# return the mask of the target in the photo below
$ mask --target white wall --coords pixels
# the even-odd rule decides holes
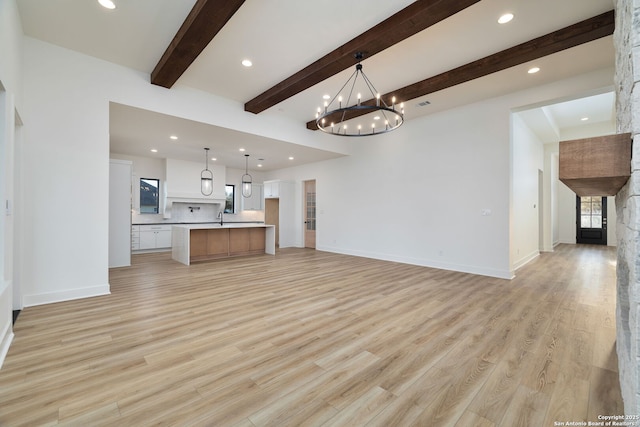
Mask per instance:
[[[540,225],[540,211],[539,200],[540,192],[544,192],[544,188],[539,188],[539,171],[544,171],[544,152],[543,143],[521,118],[519,113],[513,113],[512,118],[512,207],[512,228],[510,254],[513,265],[516,269],[530,261],[539,255],[540,243],[539,229]]]
[[[16,146],[17,134],[16,129],[17,115],[22,105],[22,73],[21,50],[22,29],[15,0],[2,0],[0,4],[0,59],[0,164],[3,168],[0,172],[0,200],[1,204],[0,215],[0,367],[3,362],[13,337],[12,327],[13,291],[14,281],[17,275],[14,270],[14,263],[19,261],[13,250],[16,239],[14,218],[19,208],[16,204],[15,184],[17,184],[16,175],[20,172],[14,161],[18,150]],[[6,203],[10,204],[10,212],[5,211]]]
[[[515,94],[408,121],[395,133],[351,141],[305,130],[303,126],[272,115],[255,115],[244,112],[240,104],[180,86],[168,90],[148,84],[148,75],[25,37],[24,42],[25,154],[31,174],[24,176],[25,211],[24,244],[21,250],[26,255],[23,267],[25,306],[108,293],[108,114],[110,101],[316,147],[329,147],[352,156],[268,174],[268,179],[295,179],[301,206],[301,179],[318,179],[318,248],[495,276],[511,277],[514,269],[509,257],[510,191],[510,113],[513,108],[563,96],[610,84],[611,70],[604,70]],[[301,212],[297,213],[301,243]],[[492,215],[482,216],[483,210],[490,210]]]
[[[530,208],[531,203],[518,200],[511,207],[510,194],[511,168],[510,113],[514,108],[610,85],[612,70],[603,70],[571,79],[408,121],[398,130],[390,134],[353,141],[352,156],[269,173],[266,178],[296,181],[297,199],[298,244],[302,246],[302,180],[317,179],[317,249],[502,277],[512,277],[516,265],[510,258],[510,225],[515,211]],[[492,215],[482,216],[484,210],[490,210]],[[538,238],[526,240],[526,245]],[[534,165],[541,166],[542,158]]]
[[[318,147],[317,138],[298,123],[293,126],[282,118],[260,116],[244,112],[242,105],[187,88],[177,86],[170,90],[149,84],[148,75],[24,36],[24,74],[26,107],[23,116],[25,123],[37,123],[26,129],[24,155],[33,174],[25,175],[24,192],[30,196],[25,201],[26,220],[22,252],[29,255],[25,258],[23,291],[25,306],[109,293],[107,261],[108,250],[108,161],[109,157],[108,120],[109,102],[112,101],[212,124],[221,125],[287,141],[298,138],[302,143]],[[331,149],[341,150],[339,142],[331,141]]]

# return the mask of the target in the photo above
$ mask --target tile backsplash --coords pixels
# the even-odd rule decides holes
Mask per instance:
[[[222,208],[221,204],[199,203],[187,203],[173,202],[171,218],[165,219],[162,214],[139,214],[134,212],[132,215],[132,224],[157,223],[200,223],[219,222],[218,214]],[[225,222],[264,222],[264,211],[240,211],[235,214],[224,214],[224,218]]]

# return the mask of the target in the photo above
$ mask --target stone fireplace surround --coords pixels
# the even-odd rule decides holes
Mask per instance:
[[[616,195],[617,227],[617,351],[619,363],[619,377],[626,415],[640,415],[640,142],[640,85],[636,84],[640,81],[640,0],[615,0],[616,28],[614,34],[614,42],[616,50],[615,76],[614,81],[616,93],[617,133],[631,132],[633,141],[631,167],[631,176],[628,182]]]

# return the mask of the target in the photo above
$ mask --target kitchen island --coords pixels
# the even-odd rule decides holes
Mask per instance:
[[[202,261],[235,256],[262,254],[275,254],[275,225],[267,225],[260,223],[251,224],[245,223],[227,223],[223,225],[216,223],[207,223],[205,224],[189,224],[173,225],[172,230],[172,259],[187,265],[195,261]]]

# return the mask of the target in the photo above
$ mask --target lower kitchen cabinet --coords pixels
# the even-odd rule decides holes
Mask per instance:
[[[140,248],[140,236],[139,225],[134,225],[132,226],[131,237],[131,249],[134,250],[139,250]]]
[[[171,225],[138,225],[139,240],[138,249],[142,250],[157,249],[169,249],[171,246]]]
[[[257,227],[255,228],[234,228],[212,229],[196,229],[190,230],[189,256],[191,261],[198,261],[217,258],[235,256],[259,254],[264,254],[266,246],[266,231],[264,227]]]
[[[202,229],[198,230],[190,230],[190,258],[195,261],[198,260],[209,259],[228,256],[229,246],[229,234],[227,229]]]
[[[230,236],[229,239],[229,255],[246,255],[251,254],[264,253],[265,249],[265,228],[239,228],[237,229],[229,229]]]

